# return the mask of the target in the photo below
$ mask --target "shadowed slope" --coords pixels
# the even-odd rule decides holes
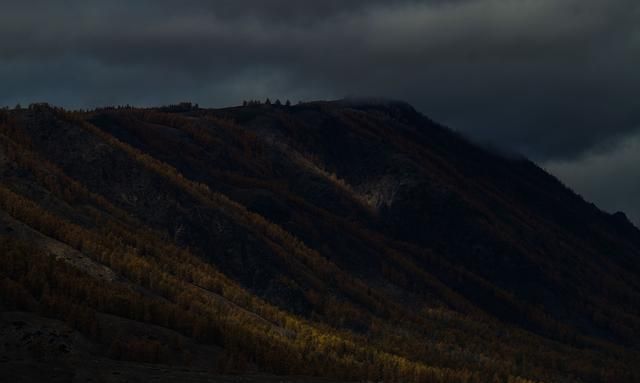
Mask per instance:
[[[13,219],[97,266],[92,269],[57,261],[43,241],[27,244],[15,229],[3,232],[3,285],[5,308],[27,310],[66,320],[103,348],[101,356],[135,360],[136,347],[153,362],[186,364],[190,358],[158,359],[163,348],[180,349],[179,341],[140,342],[125,330],[117,342],[105,338],[90,318],[107,314],[169,329],[195,341],[216,347],[208,367],[217,372],[250,370],[351,379],[458,382],[527,379],[546,381],[635,381],[640,329],[640,232],[628,222],[599,211],[529,161],[486,152],[399,102],[338,101],[309,103],[292,107],[263,105],[211,110],[182,106],[155,109],[107,108],[79,114],[36,104],[27,110],[3,111],[0,117],[0,207]],[[101,285],[93,270],[103,267],[118,277]],[[38,265],[44,272],[36,276],[20,263]]]

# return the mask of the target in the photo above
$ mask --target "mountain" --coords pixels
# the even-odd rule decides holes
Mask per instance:
[[[417,112],[407,103],[381,100],[343,100],[285,105],[250,102],[240,107],[207,110],[188,103],[148,109],[122,107],[69,112],[43,103],[0,112],[0,372],[25,381],[83,379],[145,381],[278,381],[287,376],[293,381],[484,382],[639,382],[640,370],[640,231],[621,214],[610,215],[596,208],[528,159],[487,151]]]

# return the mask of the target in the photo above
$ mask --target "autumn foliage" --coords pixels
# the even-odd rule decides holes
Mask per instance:
[[[372,219],[379,213],[364,193],[323,164],[322,158],[293,143],[277,147],[290,162],[327,184],[338,200],[353,209],[343,216],[315,205],[278,180],[273,144],[231,119],[183,104],[163,109],[138,110],[129,108],[74,112],[38,105],[22,111],[0,111],[0,211],[41,234],[67,246],[92,262],[114,272],[118,279],[105,279],[8,232],[0,235],[0,295],[3,309],[28,311],[62,320],[96,342],[104,344],[109,358],[139,362],[188,364],[189,356],[182,353],[179,342],[165,343],[125,333],[114,339],[104,339],[97,317],[106,314],[169,329],[203,344],[219,346],[224,352],[210,367],[217,372],[241,372],[253,366],[274,374],[323,376],[346,380],[404,382],[527,382],[569,380],[599,382],[631,382],[639,377],[637,369],[627,368],[640,359],[618,343],[594,338],[550,316],[541,307],[519,300],[514,294],[438,256],[434,250],[385,237],[374,228],[361,225],[354,216]],[[209,232],[224,231],[223,222],[246,234],[283,272],[268,282],[302,305],[302,309],[289,309],[278,294],[262,294],[226,270],[234,270],[223,257],[228,243],[219,243],[220,250],[176,239],[181,232],[159,225],[134,204],[95,187],[102,181],[80,177],[73,164],[54,156],[36,136],[38,124],[50,125],[96,145],[95,151],[120,159],[149,181],[164,185],[170,197],[158,191],[157,199],[176,198],[178,207],[189,204],[204,212]],[[166,143],[163,133],[207,148],[229,167],[206,164],[198,177],[187,177],[180,168],[189,168],[167,154],[166,161],[152,154]],[[278,195],[298,212],[293,215],[297,228],[274,222],[227,194],[231,190],[261,189]],[[351,272],[332,254],[351,243],[366,243],[370,252],[376,254],[381,282]],[[616,336],[638,337],[637,311],[624,314],[605,305],[591,309],[596,320],[605,323]],[[492,298],[509,314],[529,318],[536,328],[505,323],[474,302],[467,289],[453,288],[443,281],[463,281],[477,291],[477,300]],[[98,119],[141,136],[137,147],[98,123]],[[354,113],[348,123],[380,129],[376,120]],[[397,300],[389,286],[411,292],[413,303]],[[336,231],[345,237],[322,247],[323,233]],[[399,142],[415,156],[429,157],[413,142]],[[296,129],[280,113],[287,129]],[[637,304],[637,296],[623,298]],[[268,107],[250,104],[244,109]],[[184,162],[195,161],[187,152]]]

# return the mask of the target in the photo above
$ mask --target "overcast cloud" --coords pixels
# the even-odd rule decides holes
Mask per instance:
[[[198,0],[174,1],[18,1],[0,0],[0,105],[44,101],[68,107],[87,107],[111,104],[158,105],[187,100],[214,107],[238,104],[244,99],[270,97],[297,100],[337,98],[345,96],[379,96],[406,100],[424,113],[476,139],[523,153],[542,163],[577,190],[609,210],[628,210],[638,223],[640,203],[627,195],[638,188],[638,146],[634,146],[640,124],[640,5],[637,0],[570,0],[338,1],[295,0],[211,1]],[[604,181],[609,185],[607,193],[591,192]]]
[[[585,198],[595,203],[599,206],[606,206],[611,212],[624,211],[638,226],[640,215],[640,205],[638,201],[640,194],[640,178],[639,174],[640,154],[640,132],[618,142],[610,151],[589,153],[578,159],[572,160],[550,161],[542,165],[549,171],[556,175],[582,194]]]

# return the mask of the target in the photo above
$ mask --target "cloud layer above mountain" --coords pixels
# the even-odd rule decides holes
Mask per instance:
[[[208,106],[235,105],[244,99],[269,97],[298,100],[352,96],[379,96],[404,99],[426,114],[480,141],[523,153],[540,161],[578,161],[609,144],[633,135],[640,126],[640,5],[634,0],[576,0],[330,1],[301,0],[247,1],[122,1],[4,1],[0,15],[0,105],[45,101],[69,107],[88,107],[109,104],[153,105],[189,100]]]

